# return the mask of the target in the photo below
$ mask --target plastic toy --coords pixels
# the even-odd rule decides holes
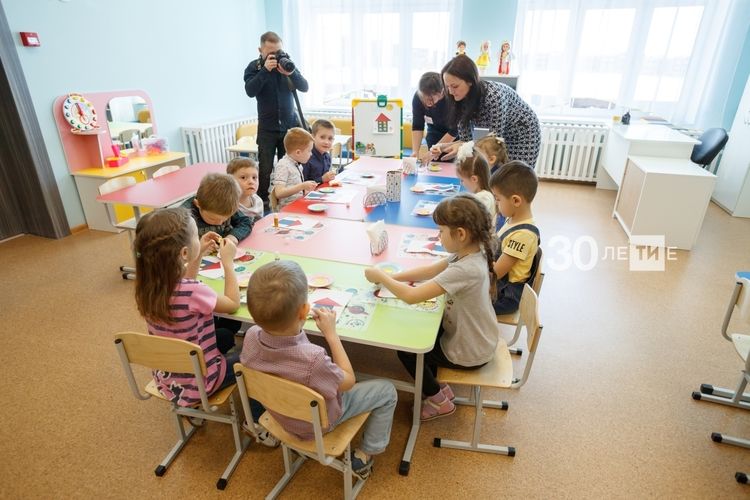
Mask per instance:
[[[490,62],[490,40],[485,40],[482,44],[480,48],[480,54],[477,59],[476,62],[480,74],[484,74],[486,68]]]
[[[510,43],[508,40],[502,41],[500,56],[499,54],[499,59],[498,74],[502,75],[506,75],[510,74],[510,61],[512,58]]]

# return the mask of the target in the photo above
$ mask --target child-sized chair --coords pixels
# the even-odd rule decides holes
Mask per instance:
[[[308,457],[342,472],[344,477],[344,497],[348,500],[356,497],[367,480],[359,479],[352,485],[353,473],[350,459],[351,451],[351,441],[368,418],[369,412],[363,413],[341,423],[332,431],[324,435],[322,429],[329,427],[327,408],[325,399],[318,393],[300,384],[279,377],[253,370],[238,363],[234,365],[242,404],[246,415],[250,415],[249,397],[258,401],[267,409],[288,417],[311,423],[314,430],[315,440],[304,441],[285,431],[267,410],[261,417],[258,422],[281,441],[285,468],[285,473],[265,499],[276,498]],[[300,455],[293,463],[290,449]]]
[[[180,165],[166,165],[162,167],[161,167],[152,174],[152,178],[158,178],[169,173],[179,170],[181,168]]]
[[[132,176],[123,176],[110,179],[98,187],[100,195],[104,195],[136,184],[136,178]],[[117,222],[113,207],[107,203],[106,208],[108,217],[111,224],[116,228],[125,230],[128,234],[131,251],[133,251],[133,236],[137,222],[134,217],[128,219],[120,222]],[[130,266],[119,266],[122,273],[122,279],[135,279],[135,268]]]
[[[237,412],[234,395],[236,383],[211,395],[207,395],[204,382],[207,370],[202,349],[198,345],[183,340],[130,332],[123,332],[115,335],[115,344],[131,389],[136,398],[146,400],[153,397],[170,403],[177,429],[178,441],[169,453],[155,469],[156,476],[163,476],[169,466],[205,419],[232,425],[235,447],[235,453],[217,483],[217,488],[223,490],[240,459],[250,442],[249,438],[240,435],[240,417]],[[131,364],[135,364],[159,371],[194,374],[202,402],[194,407],[183,407],[166,399],[159,391],[152,378],[145,387],[145,393],[141,393],[133,373]],[[224,404],[229,400],[229,413],[222,412],[218,407]],[[186,432],[183,416],[187,418],[190,425]]]
[[[524,287],[519,309],[520,315],[519,325],[525,327],[527,334],[528,353],[522,377],[515,380],[512,361],[506,343],[500,338],[493,359],[485,365],[475,370],[452,369],[439,367],[437,377],[441,382],[454,385],[472,385],[472,395],[468,398],[455,398],[454,404],[475,405],[475,418],[472,438],[471,442],[448,440],[436,437],[432,445],[439,448],[450,448],[515,456],[516,448],[479,443],[483,409],[488,407],[507,410],[509,406],[506,401],[482,401],[482,387],[518,389],[524,385],[528,378],[542,331],[538,313],[538,296],[527,283]]]
[[[700,392],[696,391],[692,393],[692,399],[712,402],[743,409],[750,409],[750,393],[744,392],[750,379],[750,334],[728,333],[729,325],[732,319],[741,321],[746,328],[750,321],[750,273],[745,272],[736,274],[736,282],[724,318],[721,331],[722,336],[727,340],[732,342],[737,353],[744,363],[744,368],[735,391],[706,384],[701,384]],[[711,438],[714,442],[728,444],[745,448],[750,448],[750,440],[719,433],[711,432]],[[736,472],[735,479],[741,483],[748,483],[748,477],[746,473]]]
[[[513,338],[508,343],[510,354],[523,355],[523,349],[519,347],[513,347],[519,338],[521,331],[521,327],[519,324],[519,311],[501,315],[497,315],[497,319],[498,323],[516,326]],[[534,257],[531,267],[533,275],[529,281],[534,292],[539,296],[545,275],[542,269],[543,255],[542,247],[539,247]]]

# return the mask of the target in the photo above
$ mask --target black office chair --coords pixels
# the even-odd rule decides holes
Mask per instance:
[[[698,139],[701,143],[694,146],[691,156],[692,161],[706,169],[716,157],[726,144],[728,140],[728,135],[725,129],[721,128],[711,128],[704,131]]]

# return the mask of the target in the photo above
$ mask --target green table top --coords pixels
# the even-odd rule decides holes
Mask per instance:
[[[439,297],[437,303],[428,310],[408,306],[393,299],[386,301],[379,299],[369,311],[359,312],[366,326],[358,328],[349,328],[338,322],[337,331],[342,340],[417,353],[429,352],[434,344],[441,321],[444,307],[444,297]],[[280,254],[280,258],[297,262],[308,275],[325,274],[335,279],[332,288],[341,290],[354,289],[360,293],[349,302],[350,307],[362,293],[363,297],[375,287],[365,279],[364,272],[365,266]],[[273,261],[276,256],[271,252],[266,252],[245,266],[252,272],[263,264]],[[223,279],[208,279],[199,275],[199,279],[218,293],[223,293]],[[238,320],[253,322],[246,305],[244,302],[236,313],[227,316]],[[305,331],[319,332],[314,321],[308,320],[304,326]],[[244,300],[245,289],[240,289]]]

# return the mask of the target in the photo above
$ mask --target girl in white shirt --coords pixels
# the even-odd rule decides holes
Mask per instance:
[[[473,140],[462,145],[458,152],[457,159],[456,173],[463,186],[470,192],[476,196],[489,212],[493,228],[497,214],[497,210],[495,198],[490,190],[489,183],[490,172],[489,163],[483,152],[474,147]]]

